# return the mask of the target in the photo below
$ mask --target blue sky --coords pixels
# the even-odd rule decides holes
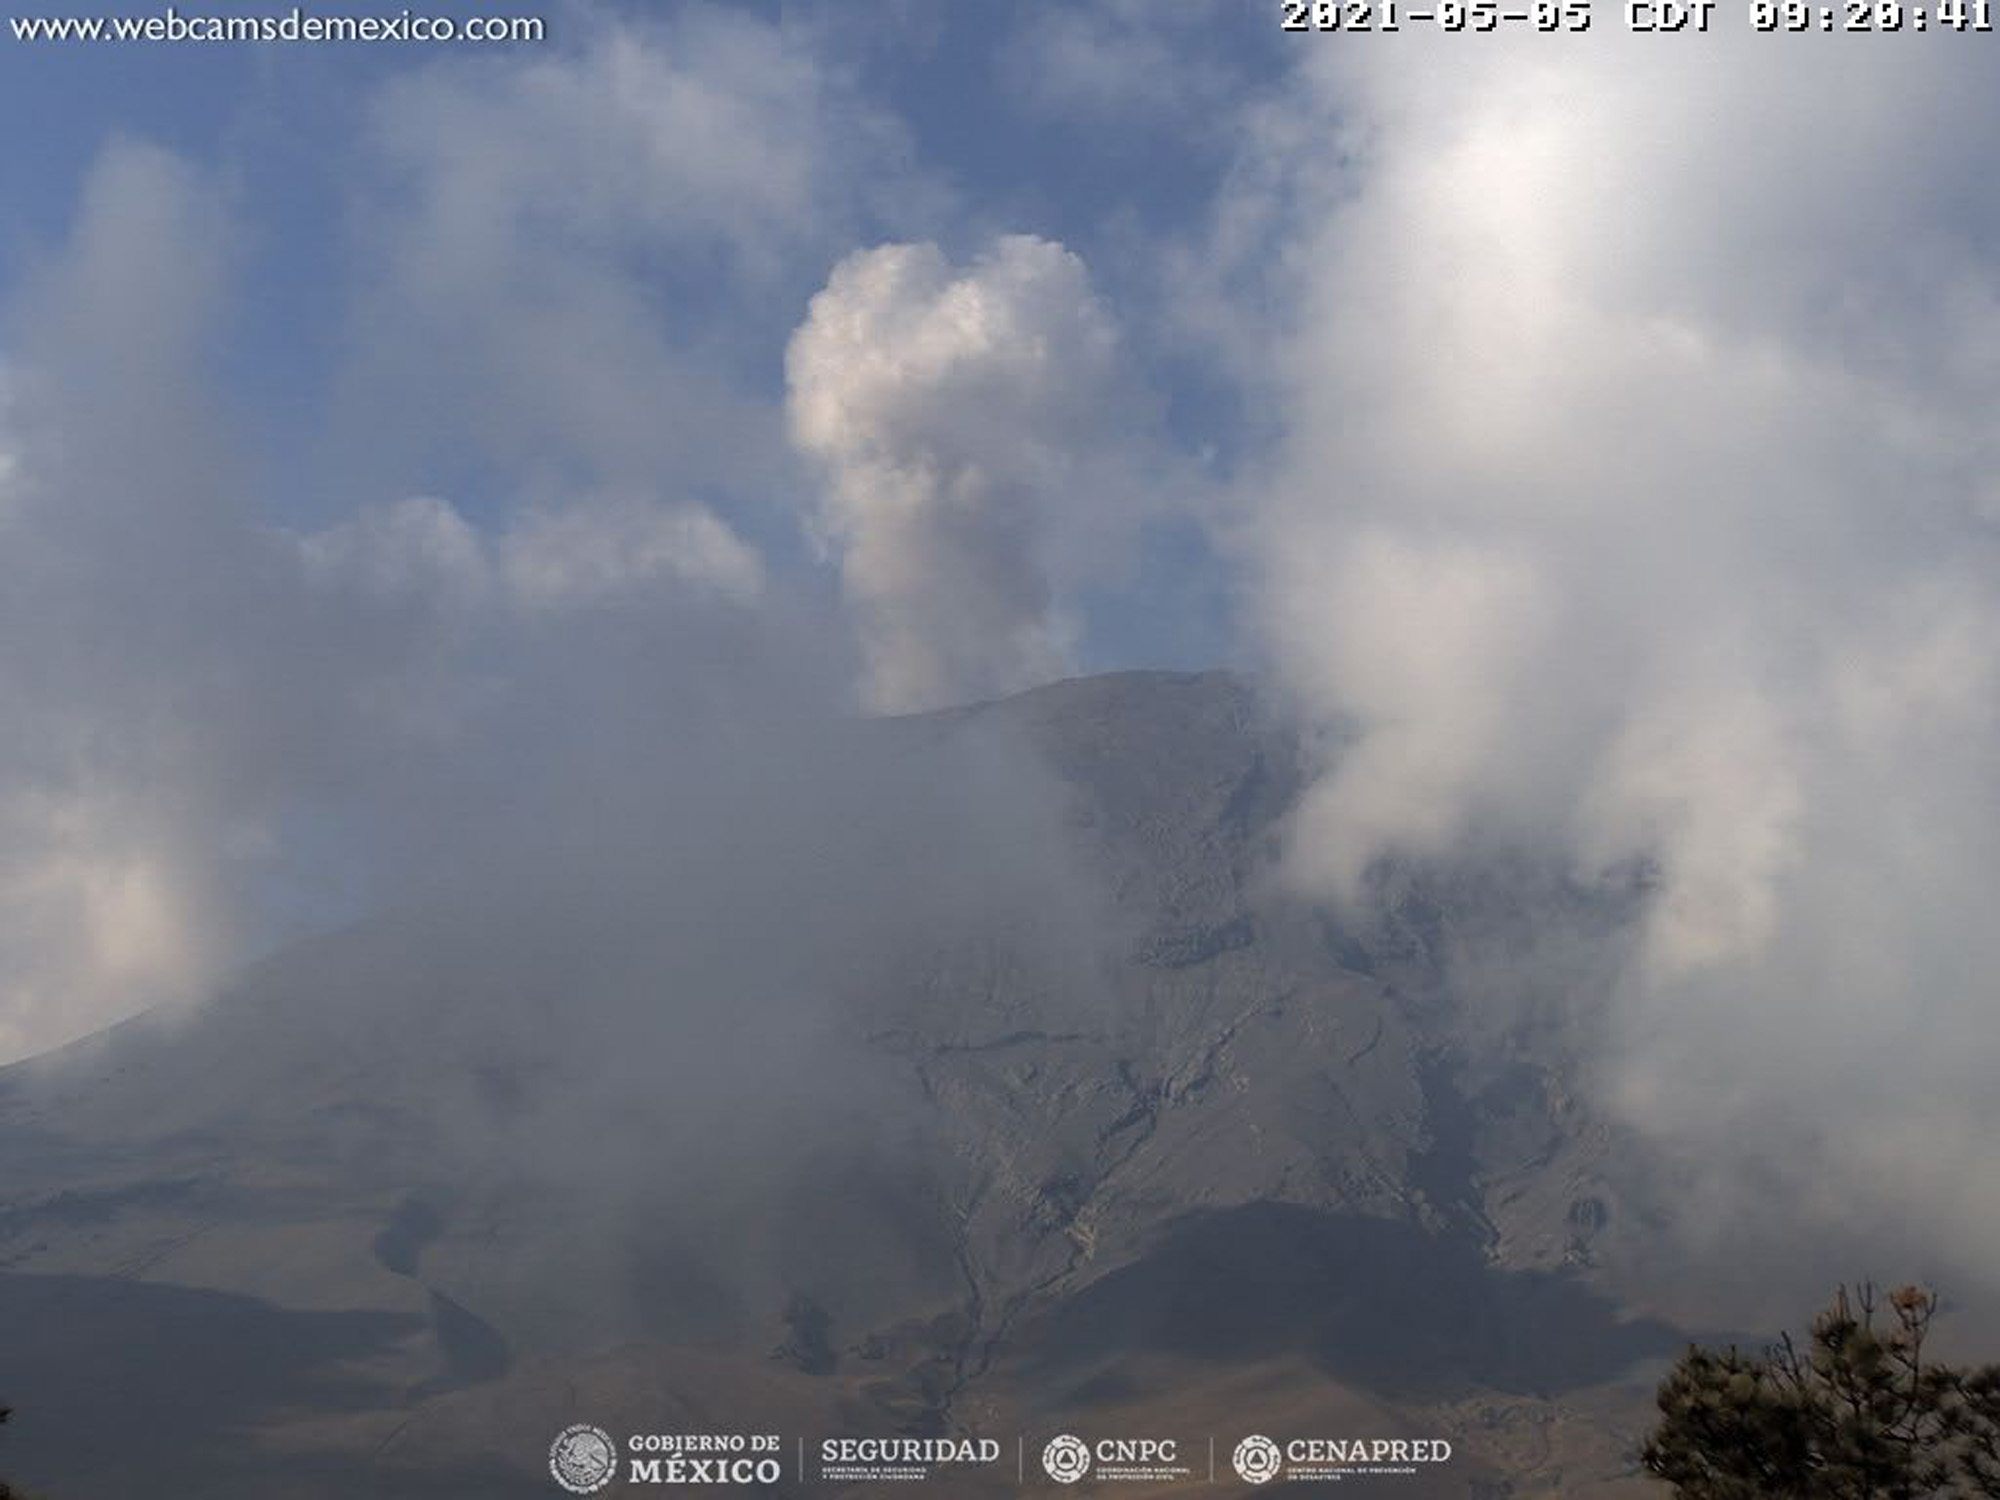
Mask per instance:
[[[12,46],[1,56],[0,131],[32,146],[0,157],[0,190],[13,211],[0,253],[0,281],[19,284],[62,253],[83,185],[100,154],[119,141],[153,143],[198,166],[232,216],[229,285],[211,364],[243,449],[272,474],[265,497],[281,518],[331,515],[356,497],[305,459],[327,441],[324,411],[339,401],[368,200],[385,189],[371,121],[384,96],[434,77],[571,55],[616,26],[671,46],[677,6],[534,8],[550,26],[546,46]],[[904,132],[898,168],[925,185],[894,213],[863,211],[845,226],[857,239],[929,239],[960,255],[1000,232],[1033,233],[1066,244],[1089,262],[1102,296],[1140,309],[1162,292],[1139,247],[1194,232],[1234,156],[1227,118],[1158,108],[1120,129],[1116,102],[1038,98],[1022,81],[1036,69],[1037,26],[1058,8],[989,13],[966,7],[737,4],[705,10],[796,38]],[[1131,593],[1079,600],[1090,626],[1078,644],[1078,665],[1209,664],[1233,654],[1221,594],[1199,528],[1169,520],[1133,541],[1143,567],[1173,604]],[[774,405],[783,401],[782,345],[830,265],[831,240],[788,261],[751,310],[714,303],[714,263],[684,265],[665,253],[655,266],[661,320],[726,319],[735,377]],[[1164,343],[1136,351],[1182,445],[1221,460],[1239,419],[1234,393],[1193,350]],[[1173,45],[1200,55],[1207,99],[1274,79],[1282,59],[1276,32],[1214,7],[1192,7],[1172,27]],[[455,502],[479,512],[487,503],[478,456],[425,453],[403,473],[370,476],[385,487],[452,487]],[[739,498],[748,525],[779,550],[797,542]],[[145,16],[154,8],[124,3],[92,13]],[[434,11],[459,18],[486,12],[459,2]],[[1129,321],[1124,336],[1143,341],[1149,321]]]

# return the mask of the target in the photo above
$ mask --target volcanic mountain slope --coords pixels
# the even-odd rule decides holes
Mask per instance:
[[[547,1494],[547,1438],[575,1419],[622,1430],[1024,1434],[1166,1425],[1189,1435],[1272,1429],[1452,1436],[1463,1456],[1421,1494],[1621,1493],[1648,1363],[1677,1344],[1665,1327],[1625,1316],[1595,1271],[1643,1221],[1635,1153],[1578,1100],[1563,1035],[1533,1008],[1482,1014],[1444,981],[1462,935],[1520,918],[1520,892],[1496,876],[1387,888],[1379,913],[1343,919],[1283,894],[1270,871],[1301,774],[1299,742],[1235,676],[1135,673],[1063,683],[997,704],[853,728],[874,787],[769,861],[662,841],[645,859],[690,879],[527,880],[288,949],[191,1019],[142,1020],[0,1074],[0,1389],[21,1411],[5,1462],[52,1497]]]

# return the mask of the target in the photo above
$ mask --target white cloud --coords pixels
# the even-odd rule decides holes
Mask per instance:
[[[185,858],[187,830],[173,825],[133,787],[115,788],[94,777],[90,785],[65,788],[15,784],[0,804],[0,948],[10,959],[0,990],[0,1060],[9,1060],[100,1025],[142,1005],[185,1001],[216,974],[224,915],[206,905],[213,893],[201,863]]]
[[[808,703],[841,661],[806,605],[763,612],[764,561],[717,507],[760,487],[775,510],[792,482],[778,403],[725,333],[740,305],[762,309],[766,361],[872,198],[899,192],[898,137],[781,30],[698,9],[659,29],[592,21],[570,48],[446,63],[395,77],[361,112],[379,134],[341,159],[366,257],[324,293],[344,309],[345,404],[307,432],[276,481],[307,492],[325,516],[303,531],[289,494],[268,497],[217,387],[246,236],[225,180],[149,145],[114,142],[84,182],[72,231],[12,295],[0,479],[0,998],[0,1061],[83,1034],[144,1006],[202,995],[232,965],[298,928],[344,919],[461,865],[474,839],[563,839],[598,807],[656,805],[695,703]],[[712,297],[661,294],[656,282],[677,267]]]
[[[1984,908],[2000,866],[1999,730],[1992,707],[2000,656],[1999,538],[1986,511],[2000,464],[1989,412],[2000,356],[2000,276],[1991,206],[1965,195],[2000,109],[1965,55],[1808,39],[1781,54],[1735,30],[1673,42],[1617,35],[1318,49],[1283,99],[1248,112],[1246,159],[1217,220],[1212,274],[1189,281],[1195,305],[1237,309],[1233,349],[1282,414],[1283,450],[1241,512],[1265,628],[1284,681],[1319,714],[1355,724],[1359,738],[1309,793],[1292,841],[1293,872],[1315,889],[1351,898],[1376,860],[1444,857],[1494,840],[1558,855],[1585,876],[1646,861],[1659,875],[1642,949],[1614,1008],[1607,1088],[1648,1128],[1710,1148],[1771,1134],[1839,1167],[1868,1162],[1905,1107],[1939,1120],[1935,1151],[2000,1130],[1992,1099],[1964,1091],[1969,1058],[2000,1068],[1989,975],[2000,953]],[[1845,1212],[1923,1210],[1983,1236],[1957,1252],[1990,1267],[2000,1225],[1932,1192],[1984,1170],[1969,1153],[1939,1172],[1864,1171]],[[1279,314],[1244,314],[1247,283]]]
[[[145,1005],[189,997],[235,937],[221,870],[255,845],[264,808],[255,760],[268,731],[253,718],[257,689],[276,685],[258,645],[218,658],[206,649],[211,631],[268,602],[260,539],[239,526],[209,404],[185,375],[218,304],[231,246],[218,195],[174,157],[130,142],[110,146],[86,185],[66,255],[32,282],[18,322],[24,342],[7,360],[0,432],[0,721],[7,725],[0,758],[0,1059],[69,1037]],[[230,754],[208,754],[211,732],[234,746]]]
[[[1075,566],[1063,547],[1127,506],[1134,476],[1116,472],[1120,458],[1143,470],[1146,445],[1138,423],[1119,433],[1121,415],[1134,409],[1119,372],[1117,334],[1078,257],[1046,240],[1012,235],[959,270],[932,244],[890,245],[852,255],[837,266],[791,343],[787,361],[792,435],[828,477],[815,514],[819,535],[840,563],[845,591],[858,612],[870,669],[869,696],[878,707],[902,711],[999,693],[1061,674],[1069,654],[1057,582]]]
[[[531,513],[511,527],[500,543],[501,575],[524,601],[542,608],[611,601],[641,591],[675,583],[707,589],[742,603],[755,599],[764,577],[760,557],[708,509],[695,505],[669,506],[628,499]]]
[[[489,537],[443,498],[420,496],[368,508],[348,521],[300,539],[301,558],[310,573],[324,588],[353,589],[388,598],[422,598],[449,614],[463,616],[487,607],[529,612],[586,609],[683,587],[741,603],[752,602],[763,585],[763,561],[723,521],[699,505],[674,505],[631,496],[579,499],[522,512]]]
[[[300,556],[309,575],[324,586],[354,586],[379,595],[427,597],[443,608],[461,610],[481,603],[492,582],[488,543],[449,501],[433,496],[416,496],[367,508],[355,517],[299,539]]]

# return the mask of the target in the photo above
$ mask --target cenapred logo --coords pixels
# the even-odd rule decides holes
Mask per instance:
[[[593,1494],[611,1482],[617,1471],[617,1448],[609,1433],[591,1424],[579,1423],[565,1428],[551,1444],[549,1455],[550,1472],[558,1485],[573,1494]]]
[[[1449,1464],[1453,1453],[1451,1442],[1442,1438],[1289,1438],[1281,1444],[1261,1434],[1241,1439],[1231,1455],[1236,1473],[1248,1483],[1261,1485],[1281,1476],[1293,1481],[1336,1482],[1351,1476],[1378,1478],[1416,1475],[1423,1466]]]
[[[1270,1438],[1260,1435],[1251,1435],[1240,1441],[1232,1453],[1232,1464],[1239,1477],[1248,1483],[1261,1485],[1277,1477],[1283,1466],[1283,1456],[1277,1443]]]
[[[1081,1439],[1073,1435],[1064,1434],[1056,1437],[1047,1444],[1042,1455],[1042,1463],[1046,1473],[1059,1483],[1068,1484],[1079,1482],[1090,1471],[1091,1459],[1089,1448]]]

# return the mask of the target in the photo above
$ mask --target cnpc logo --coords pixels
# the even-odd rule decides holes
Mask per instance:
[[[1126,1468],[1172,1465],[1178,1461],[1178,1445],[1176,1439],[1101,1439],[1093,1445],[1071,1434],[1062,1434],[1051,1440],[1043,1450],[1042,1462],[1045,1472],[1058,1483],[1071,1484],[1079,1482],[1091,1472],[1093,1465]]]
[[[1091,1461],[1089,1449],[1082,1439],[1070,1434],[1063,1434],[1052,1439],[1043,1450],[1042,1464],[1049,1477],[1060,1483],[1069,1484],[1078,1482],[1089,1473]]]

